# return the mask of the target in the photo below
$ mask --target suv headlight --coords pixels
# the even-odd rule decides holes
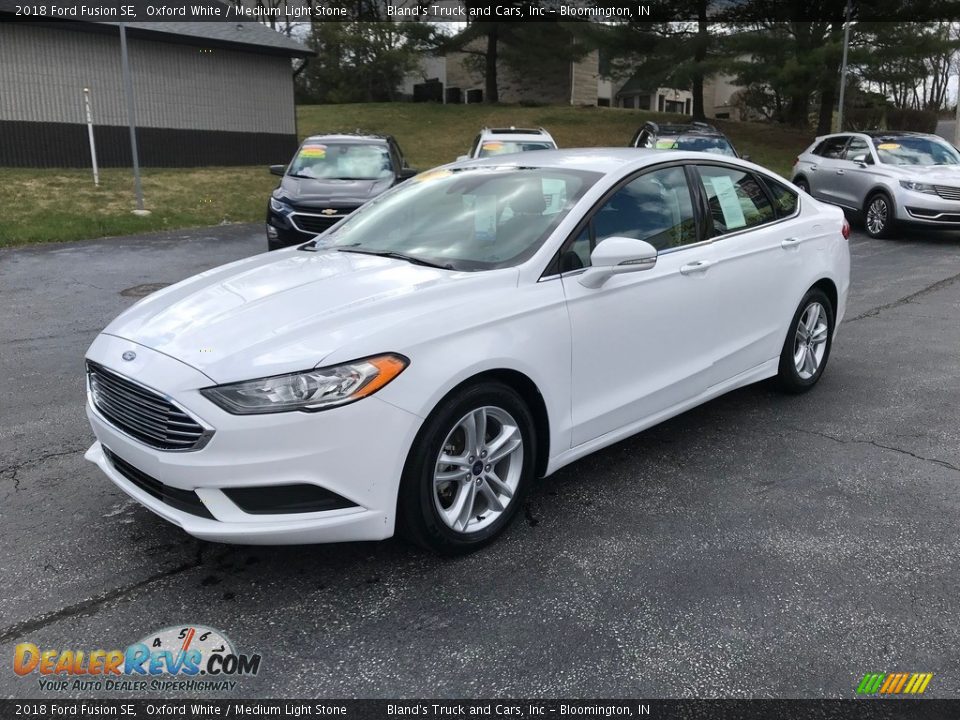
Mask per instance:
[[[298,411],[317,411],[350,403],[373,394],[397,377],[409,364],[408,358],[390,353],[329,367],[204,388],[200,392],[207,398],[231,414],[243,415]]]
[[[907,180],[901,180],[900,185],[905,189],[916,192],[936,195],[937,193],[933,185]]]
[[[272,196],[271,195],[269,203],[270,208],[276,212],[280,213],[284,213],[292,211],[292,207],[280,200]]]

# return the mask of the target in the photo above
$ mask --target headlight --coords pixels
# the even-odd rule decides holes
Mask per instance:
[[[200,389],[203,395],[229,413],[242,415],[296,411],[317,411],[346,404],[371,395],[397,377],[410,363],[405,357],[391,353],[359,360],[335,366]]]
[[[937,193],[933,185],[913,181],[901,180],[900,185],[905,189],[917,192],[936,195]]]
[[[272,196],[271,197],[269,203],[272,210],[279,213],[283,213],[292,211],[291,207],[282,201]]]

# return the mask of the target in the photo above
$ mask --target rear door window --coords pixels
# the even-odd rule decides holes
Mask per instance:
[[[738,169],[720,166],[701,165],[697,167],[706,194],[716,236],[757,226],[775,220],[777,215],[765,190],[757,178],[750,173]]]

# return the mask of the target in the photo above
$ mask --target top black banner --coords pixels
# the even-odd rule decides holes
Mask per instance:
[[[781,22],[844,22],[847,18],[855,22],[915,22],[960,20],[960,0],[881,0],[877,3],[849,0],[675,0],[671,2],[630,0],[212,0],[0,0],[0,21],[15,21],[160,22],[187,21],[220,22],[259,22],[273,26],[287,26],[292,23],[340,21],[503,22],[697,22],[739,24]]]

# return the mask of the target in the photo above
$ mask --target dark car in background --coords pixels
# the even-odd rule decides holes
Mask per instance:
[[[272,165],[271,172],[282,177],[280,184],[272,193],[267,208],[266,231],[270,250],[305,242],[328,229],[362,205],[397,184],[415,175],[417,171],[409,167],[397,142],[391,135],[357,134],[310,135],[302,144],[289,165]]]
[[[701,122],[694,122],[679,124],[660,124],[648,122],[636,131],[630,143],[630,147],[666,150],[677,150],[712,153],[735,157],[741,157],[727,137],[715,127]],[[746,155],[742,158],[749,159]]]

